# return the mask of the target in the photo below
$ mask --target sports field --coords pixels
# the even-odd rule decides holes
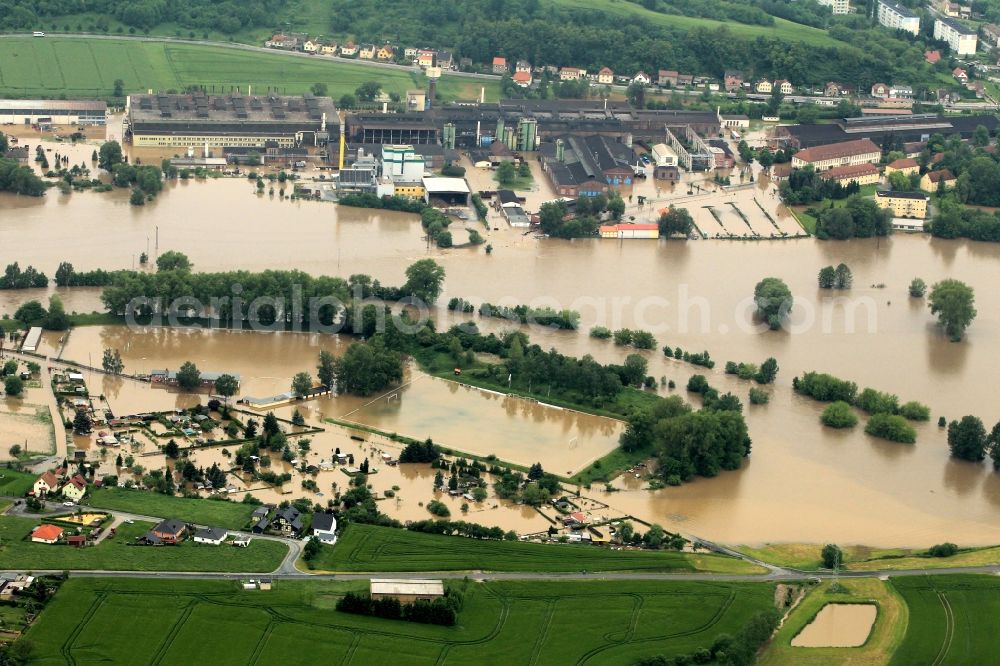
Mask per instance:
[[[890,663],[894,666],[908,666],[912,664],[947,665],[997,663],[997,634],[1000,629],[1000,580],[993,576],[981,575],[942,575],[923,577],[904,577],[891,579],[891,584],[902,596],[909,607],[909,624],[903,641]]]
[[[0,567],[18,570],[126,570],[131,571],[270,572],[278,568],[288,552],[288,546],[278,541],[254,539],[247,548],[239,548],[229,545],[211,546],[188,541],[176,546],[155,547],[134,545],[135,539],[150,529],[153,523],[120,524],[116,536],[107,538],[98,545],[78,549],[67,545],[34,543],[30,541],[29,534],[41,522],[32,518],[1,516],[0,521]]]
[[[426,80],[420,72],[367,66],[325,57],[296,57],[285,54],[171,42],[116,39],[16,36],[0,38],[0,95],[38,97],[108,97],[113,93],[114,81],[121,78],[126,92],[181,90],[190,85],[206,85],[209,91],[226,92],[237,86],[246,94],[248,85],[261,94],[274,89],[280,93],[297,94],[307,92],[314,83],[325,83],[333,99],[352,92],[363,82],[375,80],[381,82],[385,91],[405,95],[406,90],[426,87]],[[445,76],[439,83],[438,90],[444,99],[475,98],[484,84],[488,99],[498,99],[499,80],[481,80]]]
[[[247,527],[252,513],[257,506],[227,501],[177,497],[150,492],[117,488],[94,488],[83,504],[98,508],[115,510],[145,516],[164,518],[173,518],[196,524],[234,529],[242,529]]]
[[[333,571],[523,571],[558,572],[647,570],[684,572],[705,571],[725,573],[763,573],[764,569],[737,559],[713,555],[695,555],[663,551],[618,551],[582,544],[563,544],[555,545],[474,539],[427,534],[391,528],[354,524],[347,527],[334,547],[325,546],[314,564],[316,570]]]
[[[276,581],[271,591],[243,591],[237,582],[82,578],[68,580],[25,636],[35,646],[30,664],[96,663],[245,665],[286,663],[393,664],[630,664],[642,656],[688,654],[708,645],[720,634],[736,635],[749,618],[773,604],[773,585],[760,583],[634,582],[528,582],[454,583],[464,590],[464,604],[455,627],[443,627],[343,614],[332,609],[345,590],[367,590],[367,584],[320,581]]]

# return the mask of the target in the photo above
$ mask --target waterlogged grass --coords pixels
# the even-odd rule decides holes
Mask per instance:
[[[295,57],[280,53],[269,53],[216,46],[175,43],[168,41],[151,42],[123,39],[87,39],[52,36],[41,39],[20,36],[0,39],[0,94],[5,96],[54,97],[60,96],[107,97],[113,94],[114,81],[121,78],[126,92],[175,89],[181,90],[190,85],[204,85],[210,91],[225,92],[238,86],[245,94],[248,84],[261,93],[274,88],[281,93],[296,94],[307,92],[314,83],[326,83],[330,95],[335,99],[367,81],[380,81],[385,91],[404,95],[408,89],[425,88],[426,78],[417,70],[378,68],[325,57]],[[438,92],[445,100],[475,97],[484,84],[488,98],[494,100],[499,97],[499,82],[445,76],[439,83]]]
[[[842,546],[844,568],[853,571],[885,571],[966,566],[982,566],[1000,564],[1000,547],[963,549],[954,556],[943,558],[926,556],[927,549],[877,548],[859,545]],[[822,568],[821,556],[822,544],[789,543],[785,544],[766,544],[762,546],[738,546],[738,550],[757,559],[779,566],[814,572]]]
[[[903,600],[890,585],[877,579],[842,579],[837,581],[825,581],[809,591],[806,596],[789,615],[761,656],[759,663],[763,666],[776,666],[806,664],[818,666],[873,666],[885,664],[902,641],[907,626],[908,610]],[[818,648],[792,647],[791,642],[827,603],[874,603],[878,608],[876,620],[864,645],[851,648]],[[909,663],[931,663],[928,661],[914,661]]]
[[[737,559],[713,555],[694,555],[663,551],[619,551],[583,544],[536,544],[520,542],[483,540],[418,533],[400,529],[354,524],[347,527],[335,546],[325,546],[313,565],[317,570],[345,572],[350,571],[496,571],[565,572],[596,571],[669,571],[684,572],[707,571],[723,573],[764,573],[763,569]]]
[[[255,506],[236,502],[202,499],[195,499],[170,496],[145,491],[116,488],[100,488],[93,491],[85,503],[96,508],[109,509],[145,516],[178,519],[189,523],[234,529],[242,529],[247,526]]]
[[[985,664],[996,663],[996,635],[1000,619],[1000,580],[993,576],[979,575],[944,575],[920,577],[904,577],[891,579],[891,583],[909,606],[909,621],[903,641],[889,663],[893,666],[908,666],[912,664]]]
[[[753,615],[770,607],[774,586],[767,583],[713,583],[660,581],[452,583],[463,591],[464,603],[455,627],[440,627],[345,614],[333,610],[336,602],[345,592],[367,590],[367,582],[276,581],[271,591],[243,591],[235,581],[208,581],[78,578],[66,582],[25,636],[34,646],[31,663],[189,663],[195,653],[199,662],[222,664],[277,663],[386,663],[411,664],[525,663],[554,664],[573,663],[630,664],[645,656],[688,654],[708,645],[721,633],[736,634]]]
[[[115,537],[106,539],[96,546],[76,548],[60,544],[45,544],[30,542],[29,534],[40,522],[30,518],[3,516],[0,520],[0,560],[6,568],[26,570],[90,570],[94,569],[142,571],[250,571],[266,573],[278,569],[289,548],[281,542],[256,539],[246,548],[237,548],[230,545],[211,546],[188,541],[176,546],[155,547],[134,545],[135,539],[150,529],[154,524],[141,522],[120,525]]]

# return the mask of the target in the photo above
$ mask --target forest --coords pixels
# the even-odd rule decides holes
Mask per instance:
[[[242,29],[272,25],[277,12],[286,6],[285,0],[245,0],[241,1],[191,0],[92,0],[85,4],[72,0],[0,0],[0,29],[27,29],[39,27],[39,20],[57,18],[85,11],[113,18],[142,31],[164,23],[175,23],[187,29],[217,30],[226,33],[234,33]]]

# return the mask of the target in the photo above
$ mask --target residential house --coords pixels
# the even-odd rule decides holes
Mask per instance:
[[[732,92],[740,90],[743,85],[743,77],[741,72],[735,71],[726,71],[724,74],[724,87],[727,92]]]
[[[609,238],[622,240],[627,239],[659,239],[659,226],[655,223],[620,223],[613,225],[604,225],[599,227],[599,236],[602,238]]]
[[[634,84],[638,84],[644,86],[650,85],[651,81],[650,77],[644,72],[641,71],[634,75],[631,81]]]
[[[817,171],[824,171],[835,167],[868,163],[877,165],[881,159],[881,148],[868,138],[811,147],[798,151],[792,158],[792,167],[799,168],[810,165]]]
[[[29,160],[29,152],[27,147],[16,147],[9,147],[4,157],[8,159],[14,160],[21,165],[27,165]]]
[[[492,61],[492,72],[495,74],[503,74],[508,71],[508,67],[507,63],[506,58],[499,56],[495,56]]]
[[[37,543],[54,544],[59,541],[63,534],[64,530],[57,526],[49,524],[43,524],[33,530],[31,534],[31,541]]]
[[[584,514],[580,512],[573,512],[562,518],[563,524],[568,527],[578,527],[586,525],[586,518]]]
[[[885,168],[885,175],[887,176],[893,173],[900,172],[908,176],[914,173],[919,173],[919,166],[916,160],[911,158],[901,158],[889,163]]]
[[[852,182],[856,183],[860,186],[871,184],[875,184],[879,182],[879,170],[874,164],[866,163],[864,164],[848,165],[835,167],[821,172],[819,175],[826,180],[834,181],[843,186],[847,186]]]
[[[965,84],[967,89],[974,92],[977,98],[981,99],[985,97],[985,85],[983,81],[978,80],[974,81],[971,81]]]
[[[473,62],[471,58],[467,57],[463,57],[459,59],[458,69],[462,71],[466,71],[470,70],[473,66]]]
[[[447,51],[436,51],[436,66],[442,69],[452,69],[453,65],[453,57],[451,52]]]
[[[352,43],[348,43],[340,46],[340,55],[347,57],[353,57],[357,56],[358,52],[358,46]]]
[[[329,42],[322,45],[320,51],[322,55],[331,56],[336,56],[339,50],[338,44],[334,42]]]
[[[953,54],[962,56],[975,54],[978,46],[978,34],[976,29],[954,19],[945,17],[937,17],[934,22],[933,35],[935,40],[946,42]]]
[[[905,192],[877,191],[875,202],[881,208],[892,210],[894,217],[926,219],[929,197],[921,192]]]
[[[819,5],[830,7],[832,15],[847,15],[850,11],[850,4],[849,0],[818,0]]]
[[[199,529],[195,533],[193,539],[195,543],[203,543],[217,546],[224,542],[228,536],[228,531],[223,528],[218,528],[208,527]]]
[[[525,72],[532,73],[532,68],[531,64],[527,61],[523,60],[518,60],[515,65],[515,72]]]
[[[310,53],[316,53],[320,51],[322,47],[322,44],[320,40],[316,40],[308,39],[303,44],[303,51]]]
[[[969,78],[965,70],[960,67],[956,67],[952,72],[953,77],[962,83],[968,82]]]
[[[298,48],[299,41],[296,37],[280,33],[275,33],[270,39],[265,42],[265,46],[269,48],[273,48],[290,50]]]
[[[578,80],[586,75],[586,71],[575,67],[562,67],[559,72],[560,80],[565,81]]]
[[[940,51],[936,50],[927,50],[924,55],[926,62],[930,64],[935,64],[941,60],[941,56]]]
[[[315,513],[311,524],[312,536],[327,544],[333,544],[336,540],[336,534],[337,522],[335,516],[329,513]]]
[[[842,95],[842,90],[840,84],[836,82],[831,81],[826,83],[824,87],[824,96],[831,97],[836,97]]]
[[[432,67],[435,65],[436,51],[432,50],[420,50],[417,54],[417,64],[422,68]]]
[[[40,476],[35,482],[33,486],[33,492],[36,497],[42,497],[48,494],[53,494],[58,490],[59,484],[58,479],[52,471],[47,471]]]
[[[419,53],[419,49],[415,47],[404,47],[404,57],[412,59],[417,57],[418,53]]]
[[[520,87],[525,88],[529,87],[533,81],[531,73],[529,72],[518,71],[513,74],[512,79],[513,82]]]
[[[921,180],[920,185],[921,189],[928,192],[936,192],[940,186],[945,190],[949,190],[954,188],[956,182],[956,178],[949,169],[942,169],[937,171],[932,171],[925,173]]]
[[[376,53],[376,48],[374,44],[363,44],[360,48],[358,54],[358,58],[365,60],[374,60]]]
[[[772,90],[777,89],[781,92],[782,95],[789,95],[793,93],[794,89],[791,83],[787,80],[781,79],[783,80],[778,80],[773,83]]]
[[[911,9],[891,0],[878,0],[877,12],[876,17],[879,24],[893,30],[902,30],[915,36],[919,34],[920,26],[920,16]]]
[[[396,55],[394,47],[390,44],[386,43],[379,47],[376,53],[376,59],[383,61],[389,61],[394,59]]]
[[[871,96],[878,98],[888,98],[890,95],[890,89],[888,85],[883,83],[874,83],[871,89]]]
[[[678,72],[674,70],[659,70],[657,80],[657,84],[661,87],[675,87],[678,82]]]
[[[271,522],[271,529],[286,535],[294,535],[299,533],[303,526],[300,512],[293,507],[289,507],[278,510]]]
[[[677,79],[677,87],[686,88],[690,88],[693,84],[693,75],[687,74],[678,74]]]
[[[62,487],[62,495],[68,499],[78,502],[86,495],[87,485],[86,480],[80,475],[76,474]]]
[[[597,75],[597,82],[600,84],[609,85],[614,83],[614,71],[607,67],[602,67],[599,71]]]
[[[770,94],[772,91],[772,82],[765,80],[761,80],[756,83],[754,88],[755,92],[765,94]]]
[[[186,532],[186,527],[183,521],[172,519],[165,519],[153,527],[147,534],[147,540],[153,543],[157,542],[171,544],[175,544],[183,540]]]
[[[913,99],[914,93],[912,86],[904,84],[893,84],[890,88],[889,94],[890,98],[901,99]]]

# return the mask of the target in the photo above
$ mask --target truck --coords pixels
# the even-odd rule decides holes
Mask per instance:
[[[34,31],[33,33],[33,37],[45,37],[45,33],[40,31]]]

